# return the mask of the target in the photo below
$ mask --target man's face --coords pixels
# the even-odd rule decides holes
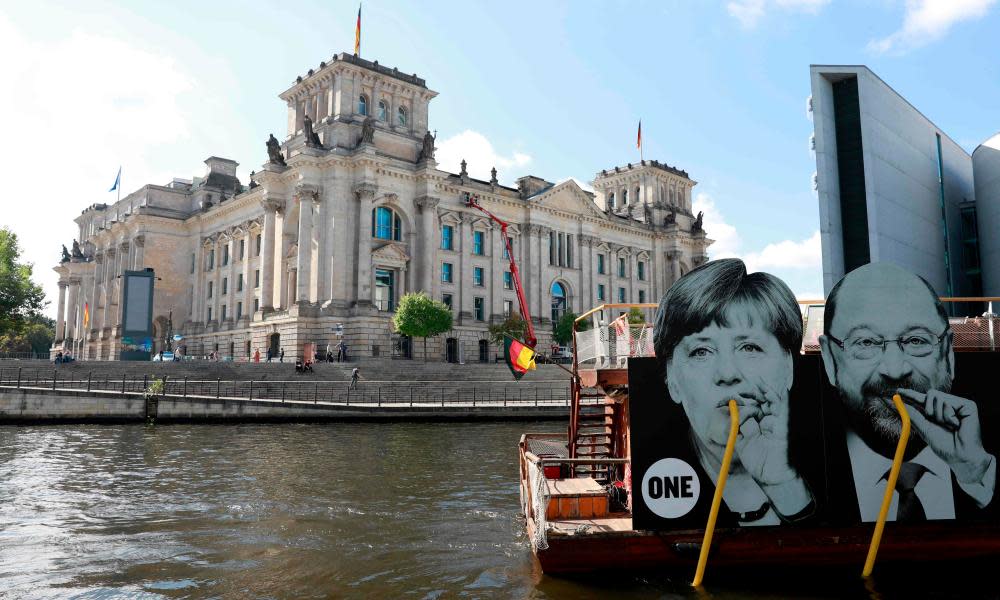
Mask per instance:
[[[894,445],[899,439],[901,420],[891,401],[898,388],[906,388],[923,393],[931,389],[950,392],[954,366],[950,332],[938,312],[930,292],[918,278],[900,269],[881,263],[872,263],[846,276],[837,301],[837,308],[829,335],[820,337],[824,366],[831,383],[837,387],[853,425],[867,442]],[[903,340],[903,347],[892,341]],[[888,339],[883,351],[880,343]]]
[[[671,398],[682,406],[694,432],[703,444],[725,447],[730,425],[728,401],[734,398],[740,406],[741,417],[754,414],[758,420],[771,411],[764,394],[786,403],[793,377],[792,358],[781,346],[775,336],[763,327],[764,319],[757,310],[745,304],[738,304],[730,308],[726,315],[729,326],[723,327],[713,323],[700,331],[687,336],[677,345],[667,365],[667,383]]]

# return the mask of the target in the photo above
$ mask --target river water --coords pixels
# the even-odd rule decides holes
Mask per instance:
[[[523,431],[561,431],[565,421],[543,423],[194,425],[95,425],[0,427],[0,598],[178,598],[183,597],[268,598],[506,598],[693,597],[685,579],[653,574],[573,580],[543,576],[534,563],[519,515],[516,442]],[[710,580],[707,587],[713,597],[868,597],[856,574],[825,580],[786,573]],[[915,578],[905,573],[879,582],[888,592],[993,597],[997,592],[937,585],[938,577]]]

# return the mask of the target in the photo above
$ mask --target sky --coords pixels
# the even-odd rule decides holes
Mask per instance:
[[[638,161],[635,130],[642,119],[644,156],[682,168],[696,181],[694,209],[704,211],[711,257],[739,256],[754,270],[779,275],[801,299],[823,296],[817,198],[810,185],[816,162],[807,145],[813,127],[806,110],[810,64],[866,64],[969,152],[1000,128],[1000,16],[996,0],[704,0],[532,2],[397,2],[370,0],[363,4],[362,57],[423,77],[439,96],[430,103],[430,129],[437,131],[439,168],[457,173],[463,157],[472,176],[486,179],[494,165],[503,184],[530,173],[557,183],[571,177],[587,187],[599,170]],[[293,4],[249,0],[242,2],[54,2],[35,0],[0,7],[0,163],[5,170],[1,224],[15,230],[55,313],[60,244],[70,246],[77,230],[72,220],[91,204],[116,200],[109,190],[121,165],[124,192],[203,174],[205,158],[213,155],[236,159],[242,181],[265,161],[267,134],[286,135],[286,107],[277,97],[301,74],[337,53],[352,51],[358,2],[302,0]]]

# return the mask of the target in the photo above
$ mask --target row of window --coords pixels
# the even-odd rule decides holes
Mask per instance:
[[[661,197],[665,199],[669,205],[673,206],[679,204],[683,193],[680,189],[666,188],[660,186]],[[622,208],[629,206],[629,189],[622,189],[620,199]],[[613,192],[608,194],[608,204],[611,209],[618,208],[616,193]],[[641,189],[637,186],[634,191],[633,202],[639,200],[641,193]]]
[[[607,301],[606,292],[606,288],[604,284],[598,284],[597,289],[597,301]],[[622,287],[618,287],[617,303],[627,303],[626,288]],[[646,303],[646,290],[638,290],[638,303]]]
[[[452,263],[442,263],[441,280],[444,283],[454,283],[454,267]],[[484,271],[484,267],[473,267],[473,285],[479,287],[483,287],[485,283]],[[503,272],[503,288],[507,290],[513,290],[513,274],[509,271]]]
[[[600,254],[596,257],[598,258],[597,270],[598,274],[607,274],[606,269],[606,259],[604,254]],[[618,257],[618,277],[627,277],[626,260],[624,257]],[[636,267],[636,273],[638,280],[645,281],[645,265],[644,261],[638,261]]]
[[[236,302],[235,320],[240,320],[243,316],[243,301]],[[220,320],[223,321],[227,320],[228,314],[228,305],[222,304],[220,312]],[[207,307],[207,321],[213,321],[213,307]],[[259,299],[253,299],[253,311],[256,312],[259,310]]]
[[[246,252],[246,239],[239,239],[237,249],[235,260],[240,261],[244,260]],[[222,248],[221,266],[228,266],[231,260],[230,244],[226,243]],[[215,249],[210,247],[206,260],[206,269],[211,270],[215,268]],[[254,239],[254,256],[260,256],[262,245],[262,234],[257,234]],[[192,253],[190,271],[193,275],[195,271],[196,255]]]
[[[473,316],[476,321],[485,321],[485,298],[476,296],[473,300]],[[503,300],[503,315],[505,319],[510,316],[513,310],[513,300]],[[449,309],[453,309],[453,294],[445,292],[442,296],[442,301]]]
[[[241,292],[244,288],[244,278],[242,273],[237,275],[236,292]],[[221,295],[226,295],[228,292],[228,277],[223,277],[221,281]],[[258,268],[254,273],[254,287],[255,289],[260,287],[260,271]],[[209,280],[207,288],[207,297],[212,299],[214,290],[214,282]]]
[[[441,249],[445,250],[454,251],[455,247],[454,240],[454,226],[450,225],[442,225]],[[474,255],[486,255],[485,231],[473,231],[473,243],[472,250]],[[509,258],[509,253],[505,244],[502,248],[502,255],[505,260]]]
[[[375,116],[379,121],[388,122],[389,112],[388,102],[379,99]],[[405,107],[399,105],[395,113],[396,124],[403,127],[407,126],[408,120],[408,115]],[[358,113],[363,116],[369,115],[369,99],[363,94],[358,97]]]

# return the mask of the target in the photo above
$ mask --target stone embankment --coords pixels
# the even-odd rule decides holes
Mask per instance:
[[[0,364],[0,422],[130,421],[152,419],[162,422],[176,421],[337,420],[502,419],[562,418],[568,414],[569,389],[567,372],[548,364],[515,383],[504,365],[456,365],[402,361],[366,362],[362,364],[318,364],[313,373],[297,374],[292,363],[248,364],[195,362],[175,363],[141,363],[101,362],[54,365],[39,361]],[[360,368],[361,378],[355,387],[350,386],[350,374],[355,365]],[[147,392],[157,378],[163,382],[160,392],[150,399]]]

